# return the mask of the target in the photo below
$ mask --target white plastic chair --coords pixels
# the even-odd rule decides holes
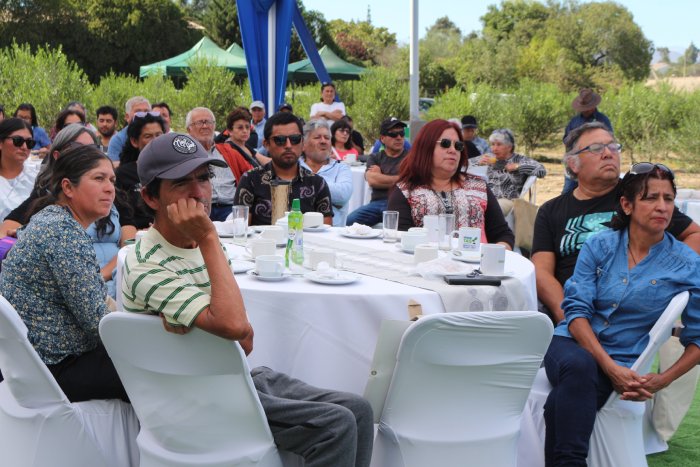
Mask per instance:
[[[124,263],[127,255],[130,250],[134,248],[134,244],[130,245],[127,245],[121,248],[118,253],[117,257],[116,274],[115,278],[116,300],[116,310],[123,311],[122,285],[123,269]]]
[[[525,199],[525,195],[528,195],[528,201],[536,205],[536,187],[537,177],[534,175],[530,175],[526,180],[519,196],[520,198]]]
[[[638,467],[647,465],[645,439],[643,434],[644,414],[646,406],[644,402],[627,401],[621,400],[619,393],[613,392],[605,404],[598,412],[589,448],[588,465],[592,467],[604,467],[623,466]],[[525,409],[522,428],[523,435],[519,443],[519,467],[540,467],[544,465],[544,449],[545,427],[543,417],[544,404],[552,388],[542,368],[538,373]],[[648,344],[631,368],[642,375],[649,372],[654,358],[660,347],[670,336],[675,322],[686,307],[689,297],[689,292],[682,292],[673,298],[650,331]],[[654,439],[655,446],[649,451],[659,452],[657,437],[647,432],[647,441]]]
[[[154,316],[115,311],[102,319],[99,330],[103,341],[126,389],[141,423],[141,431],[137,439],[141,455],[141,467],[164,466],[266,466],[279,467],[283,465],[251,378],[245,356],[237,342],[226,340],[196,328],[184,336],[163,331],[161,319]]]
[[[542,313],[527,311],[481,312],[436,314],[421,318],[406,331],[399,347],[396,366],[380,420],[371,466],[391,467],[436,466],[446,467],[470,465],[495,467],[516,465],[516,443],[520,426],[520,417],[534,378],[550,341],[553,330],[551,321]]]
[[[5,379],[0,385],[0,464],[14,467],[137,466],[139,461],[136,438],[139,428],[137,419],[129,404],[115,400],[98,400],[76,403],[70,403],[50,372],[44,364],[27,338],[27,328],[13,307],[4,297],[0,296],[0,368]]]

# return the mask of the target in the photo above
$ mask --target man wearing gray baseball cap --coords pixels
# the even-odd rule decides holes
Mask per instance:
[[[212,192],[209,165],[223,163],[210,157],[199,143],[187,135],[171,133],[159,137],[148,144],[140,154],[138,168],[144,202],[154,213],[155,222],[127,255],[121,287],[124,311],[162,314],[166,331],[185,335],[193,326],[226,339],[237,340],[247,355],[252,351],[253,335],[239,287],[230,268],[228,258],[209,215]],[[263,366],[250,371],[275,442],[280,448],[302,455],[307,467],[338,466],[350,467],[369,466],[373,441],[373,415],[369,403],[357,395],[316,388]]]

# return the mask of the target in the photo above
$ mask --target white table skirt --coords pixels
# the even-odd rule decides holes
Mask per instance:
[[[413,299],[422,305],[424,315],[445,311],[439,295],[432,291],[363,275],[357,283],[341,286],[329,286],[316,284],[302,278],[290,278],[280,282],[263,282],[245,274],[237,274],[236,278],[242,293],[250,321],[255,331],[254,350],[249,357],[251,367],[263,365],[283,372],[317,386],[363,394],[381,321],[388,319],[408,319],[408,301]],[[505,270],[514,272],[527,291],[529,308],[536,311],[536,296],[534,267],[528,260],[514,253],[507,253]],[[306,234],[318,240],[327,238],[330,248],[336,239],[350,240],[339,235],[339,229],[322,233]],[[353,240],[374,248],[395,248],[393,244],[384,244],[381,239]],[[229,249],[236,254],[244,254],[241,247],[233,246]]]
[[[371,190],[364,177],[366,168],[365,164],[364,165],[352,166],[351,168],[353,184],[353,191],[350,199],[348,203],[349,209],[349,213],[369,202],[371,194]]]

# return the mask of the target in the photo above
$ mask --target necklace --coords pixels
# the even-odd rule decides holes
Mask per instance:
[[[449,193],[449,198],[447,193],[444,191],[437,192],[433,189],[432,191],[441,202],[444,208],[444,212],[447,214],[454,214],[454,209],[452,200],[453,194],[452,190]]]
[[[628,241],[628,251],[630,254],[635,266],[639,263],[638,262],[635,257],[631,249],[630,244]]]

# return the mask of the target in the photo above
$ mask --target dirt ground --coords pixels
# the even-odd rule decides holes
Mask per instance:
[[[543,178],[538,180],[536,184],[537,189],[536,200],[539,206],[548,200],[560,194],[563,187],[564,179],[564,170],[561,163],[551,163],[543,162],[547,170],[547,175]],[[676,172],[676,183],[678,188],[683,188],[700,189],[700,174]],[[630,163],[623,160],[622,165],[623,172],[627,171]]]

